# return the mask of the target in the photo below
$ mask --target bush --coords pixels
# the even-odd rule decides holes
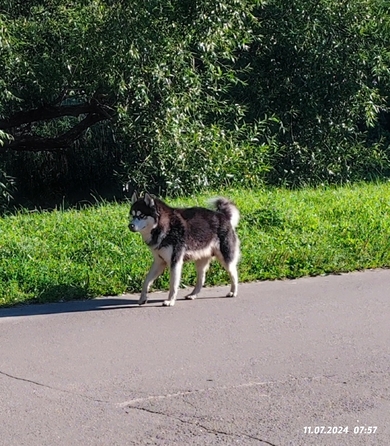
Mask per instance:
[[[285,0],[272,0],[259,4],[254,11],[253,42],[248,53],[242,53],[241,65],[250,64],[251,70],[245,80],[248,87],[244,87],[249,106],[248,119],[256,119],[271,111],[283,123],[277,139],[278,148],[272,161],[272,170],[267,180],[273,184],[284,183],[291,185],[326,182],[344,182],[388,173],[389,144],[388,133],[383,133],[383,123],[379,119],[382,114],[386,115],[388,110],[389,64],[390,23],[384,2],[379,0],[359,0],[351,2],[297,0],[293,2]]]
[[[246,187],[257,187],[263,183],[296,186],[304,184],[339,183],[388,175],[390,118],[388,113],[390,21],[385,0],[358,0],[350,2],[298,0],[240,1],[137,1],[125,4],[118,0],[89,2],[57,0],[48,3],[38,0],[23,5],[13,0],[7,0],[0,13],[1,50],[0,54],[0,128],[13,138],[13,145],[7,143],[3,133],[0,138],[8,152],[0,162],[0,167],[17,181],[18,191],[36,201],[39,196],[55,195],[61,199],[87,191],[120,191],[122,183],[162,194],[179,194],[236,184]],[[96,113],[63,116],[10,126],[10,119],[32,111],[64,106],[69,104],[96,106]],[[49,153],[44,152],[43,138],[55,139],[82,124],[85,117],[99,115],[99,123],[85,131],[70,148],[56,147]],[[16,143],[29,140],[32,153],[18,153],[24,148]]]

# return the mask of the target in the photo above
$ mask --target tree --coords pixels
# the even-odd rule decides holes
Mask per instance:
[[[232,0],[223,3],[203,2],[122,1],[118,0],[66,1],[62,0],[36,1],[23,5],[18,1],[9,0],[1,11],[0,22],[2,41],[0,81],[3,88],[0,98],[0,130],[8,133],[13,138],[4,144],[2,150],[57,150],[67,147],[88,128],[97,122],[118,117],[132,123],[147,106],[160,109],[168,104],[170,97],[184,95],[185,105],[190,108],[206,93],[209,105],[215,98],[214,94],[226,87],[227,75],[235,76],[223,63],[232,58],[237,44],[233,39],[243,39],[243,2]],[[66,131],[50,138],[41,136],[41,122],[63,119]]]
[[[130,182],[131,186],[156,192],[189,193],[197,189],[231,184],[255,187],[263,182],[294,185],[324,182],[341,182],[386,173],[389,157],[388,107],[390,26],[387,3],[383,0],[336,1],[332,0],[215,0],[133,0],[31,0],[27,2],[4,0],[0,10],[0,167],[16,179],[19,189],[61,189],[61,197],[69,183],[78,189],[109,183]]]
[[[104,123],[113,130],[121,151],[121,161],[127,173],[141,164],[144,171],[153,171],[153,177],[132,179],[138,183],[156,182],[159,188],[166,189],[168,184],[181,187],[178,172],[198,170],[199,178],[195,184],[210,184],[209,172],[205,173],[213,157],[204,146],[213,146],[215,136],[233,149],[235,145],[235,123],[243,114],[240,105],[230,103],[228,91],[239,79],[235,65],[239,50],[245,48],[250,38],[247,25],[251,2],[231,0],[221,2],[162,0],[124,2],[120,0],[61,0],[33,1],[23,5],[15,1],[10,0],[1,9],[0,24],[3,43],[0,55],[0,83],[3,88],[0,94],[0,131],[6,132],[0,152],[68,152],[76,140],[87,135],[96,123]]]
[[[249,52],[242,54],[242,64],[251,64],[251,70],[245,79],[247,84],[245,96],[249,98],[247,119],[253,120],[272,110],[283,126],[278,136],[278,149],[268,181],[299,185],[307,183],[351,181],[356,178],[369,178],[386,170],[389,160],[388,142],[380,138],[384,135],[380,118],[387,114],[388,103],[390,56],[389,58],[390,33],[389,8],[383,0],[336,1],[332,0],[271,0],[258,5],[253,12],[256,19],[252,28],[254,39]]]

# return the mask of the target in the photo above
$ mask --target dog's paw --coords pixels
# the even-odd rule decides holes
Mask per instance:
[[[138,301],[138,305],[144,305],[147,301],[147,297],[140,297]]]
[[[174,306],[175,302],[174,300],[166,300],[163,302],[163,306]]]
[[[185,299],[189,300],[193,300],[197,298],[197,294],[188,294],[190,295],[186,295],[185,298]]]
[[[233,293],[231,290],[226,296],[227,297],[237,297],[237,293]]]

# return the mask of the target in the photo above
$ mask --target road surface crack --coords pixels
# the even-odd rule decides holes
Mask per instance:
[[[6,373],[7,372],[0,371],[0,375],[7,377],[11,379],[19,381],[28,383],[55,391],[63,392],[69,394],[87,399],[95,402],[102,403],[106,403],[110,404],[111,402],[94,398],[83,394],[60,388],[55,387],[42,383],[32,380],[26,378],[20,377]]]
[[[156,411],[146,408],[138,406],[128,406],[128,409],[132,409],[146,412],[151,414],[163,416],[172,419],[181,423],[203,429],[209,433],[216,435],[224,435],[230,437],[243,437],[257,441],[266,444],[270,446],[276,446],[275,444],[251,435],[243,433],[232,433],[217,429],[211,428],[197,421],[186,420],[176,416],[168,414],[164,412]],[[126,413],[130,413],[127,410]]]

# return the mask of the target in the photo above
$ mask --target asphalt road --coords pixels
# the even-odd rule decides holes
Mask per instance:
[[[206,288],[199,299],[192,301],[179,300],[173,308],[160,307],[166,294],[152,293],[150,303],[142,307],[136,305],[137,296],[98,299],[92,301],[20,307],[0,310],[0,444],[5,446],[110,445],[327,445],[389,445],[390,438],[390,270],[376,270],[343,275],[240,285],[238,298],[224,298],[227,288]]]

